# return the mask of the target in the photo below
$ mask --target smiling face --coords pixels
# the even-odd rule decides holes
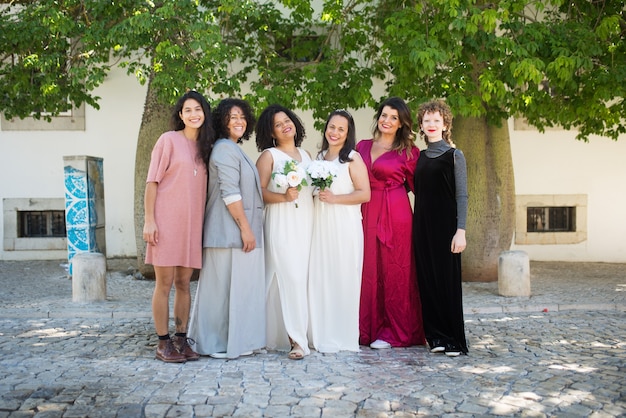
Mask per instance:
[[[401,123],[398,111],[390,106],[384,106],[378,119],[377,124],[379,132],[384,135],[395,135],[398,130],[401,126]]]
[[[341,148],[347,140],[347,136],[349,131],[349,125],[348,120],[344,117],[340,115],[334,115],[329,121],[325,133],[325,137],[328,142],[329,147],[337,147]]]
[[[441,115],[439,111],[434,112],[428,112],[424,114],[420,127],[426,136],[429,142],[436,142],[443,139],[443,132],[446,127],[445,125],[443,116]]]
[[[179,116],[183,122],[186,128],[199,129],[204,122],[205,118],[204,112],[199,102],[194,99],[186,99],[183,105],[182,109],[179,113]]]
[[[286,143],[291,142],[295,143],[296,128],[292,120],[283,112],[278,112],[274,115],[273,122],[273,136],[275,139],[277,145]]]
[[[229,113],[227,125],[227,129],[229,136],[229,138],[235,141],[239,140],[245,133],[247,127],[247,123],[245,115],[240,107],[236,106],[233,106]]]

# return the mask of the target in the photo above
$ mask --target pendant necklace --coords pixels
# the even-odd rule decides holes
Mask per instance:
[[[195,155],[191,149],[189,145],[189,141],[192,141],[185,137],[187,145],[187,147],[190,152],[191,159],[194,167],[193,174],[194,172],[194,178],[197,174],[196,158]]]

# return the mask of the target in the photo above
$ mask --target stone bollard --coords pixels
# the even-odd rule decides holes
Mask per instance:
[[[529,259],[527,253],[523,251],[504,251],[500,253],[498,265],[498,291],[501,296],[524,296],[528,297],[531,295],[530,280],[530,274]]]
[[[75,254],[72,260],[73,265],[72,272],[72,288],[73,302],[78,302],[101,301],[106,300],[106,259],[103,254],[94,252],[81,252]]]

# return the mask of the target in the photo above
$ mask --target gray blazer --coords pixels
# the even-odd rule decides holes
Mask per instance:
[[[208,197],[205,211],[203,235],[203,248],[242,248],[243,244],[241,238],[240,230],[230,214],[223,200],[224,197],[240,194],[247,219],[255,236],[257,248],[261,248],[263,243],[263,206],[262,191],[258,172],[255,165],[240,147],[231,140],[223,138],[219,140],[214,144],[209,163],[208,186]]]

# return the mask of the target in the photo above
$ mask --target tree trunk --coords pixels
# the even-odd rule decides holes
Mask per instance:
[[[515,217],[515,197],[514,176],[507,120],[503,120],[501,127],[489,126],[486,118],[454,117],[453,139],[459,149],[463,151],[467,161],[469,201],[467,227],[467,247],[462,256],[463,281],[497,281],[498,258],[501,251],[509,250],[513,237]]]
[[[154,279],[154,270],[152,266],[145,264],[145,253],[146,247],[143,238],[144,214],[144,207],[143,205],[147,174],[150,162],[151,153],[155,143],[161,134],[168,130],[172,107],[161,103],[157,99],[151,81],[148,86],[143,115],[137,143],[135,167],[134,202],[134,214],[138,268],[139,272],[146,278]]]

